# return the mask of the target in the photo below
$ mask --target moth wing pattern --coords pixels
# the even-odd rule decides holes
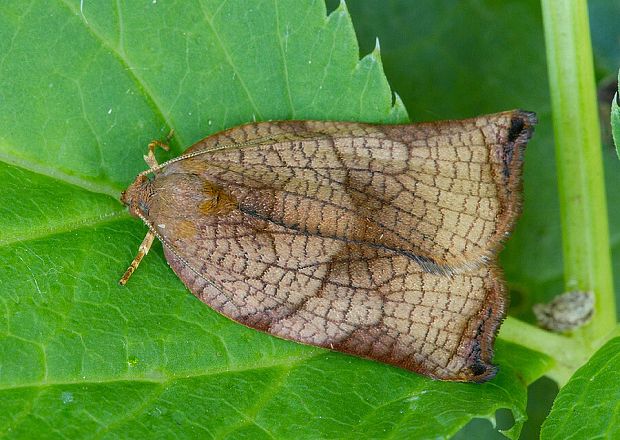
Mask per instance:
[[[341,240],[306,235],[266,221],[247,217],[234,211],[224,216],[214,216],[191,238],[168,242],[164,249],[169,264],[193,294],[219,312],[242,324],[279,337],[382,361],[444,380],[483,381],[495,375],[495,367],[491,365],[493,336],[504,312],[506,303],[502,284],[493,269],[483,268],[468,273],[451,276],[429,273],[409,258],[371,247],[345,243]]]
[[[536,121],[530,113],[515,111],[466,120],[396,126],[314,121],[282,121],[245,125],[211,136],[191,147],[186,153],[204,153],[170,165],[163,173],[193,172],[234,194],[241,206],[261,216],[310,233],[369,243],[394,250],[415,259],[429,270],[451,273],[476,267],[493,257],[519,213],[522,158],[524,148]],[[321,215],[305,216],[306,212],[317,212]],[[289,207],[293,205],[301,207],[296,211]]]
[[[439,379],[481,382],[494,376],[496,369],[492,364],[494,338],[508,307],[503,280],[493,261],[501,243],[511,229],[520,208],[520,192],[523,152],[537,121],[532,113],[516,110],[466,120],[396,126],[341,122],[285,121],[249,124],[213,135],[193,145],[185,154],[157,168],[151,181],[142,176],[141,198],[148,198],[139,215],[163,243],[168,262],[194,295],[222,314],[245,325],[284,338],[386,362]]]

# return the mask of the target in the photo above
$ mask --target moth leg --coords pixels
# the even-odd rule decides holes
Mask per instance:
[[[154,152],[155,148],[160,147],[166,151],[169,151],[169,146],[167,143],[172,137],[174,133],[174,129],[171,129],[167,136],[165,141],[155,140],[151,141],[148,145],[148,154],[143,156],[145,161],[150,168],[153,168],[159,165],[158,164]]]
[[[146,235],[139,247],[138,252],[128,268],[122,277],[119,281],[119,285],[125,285],[131,276],[137,268],[144,256],[146,256],[148,253],[155,237],[152,231],[149,230]]]

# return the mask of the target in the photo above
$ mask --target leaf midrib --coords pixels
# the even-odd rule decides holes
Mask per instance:
[[[279,362],[267,363],[260,365],[245,366],[238,368],[217,369],[185,372],[181,372],[177,375],[170,375],[159,378],[116,376],[118,377],[103,378],[99,380],[80,380],[48,381],[14,384],[16,385],[0,385],[0,392],[9,390],[32,389],[77,385],[95,385],[123,383],[139,383],[159,385],[168,385],[174,382],[192,379],[196,379],[233,374],[272,369],[280,369],[291,370],[305,363],[321,357],[325,355],[325,350],[321,349],[318,353],[314,352],[306,356],[297,356],[287,359],[279,359]]]
[[[71,232],[81,229],[88,228],[120,220],[126,219],[130,217],[127,211],[122,209],[94,216],[87,216],[74,218],[67,222],[60,222],[51,226],[47,224],[36,228],[28,228],[28,236],[16,234],[11,236],[3,236],[0,240],[0,247],[37,240],[60,234]]]

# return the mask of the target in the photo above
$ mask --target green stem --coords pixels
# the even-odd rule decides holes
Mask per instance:
[[[586,0],[542,0],[542,5],[555,139],[562,227],[565,280],[565,290],[593,291],[596,299],[594,320],[578,333],[586,349],[590,351],[602,342],[603,338],[615,327],[616,315],[612,276],[601,146],[593,63]]]
[[[544,354],[553,359],[556,364],[545,374],[561,385],[565,384],[577,368],[587,361],[589,354],[584,352],[583,347],[580,341],[563,335],[555,334],[509,316],[505,320],[500,329],[499,338],[506,341],[521,345]]]

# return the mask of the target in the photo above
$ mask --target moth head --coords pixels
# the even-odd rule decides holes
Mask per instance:
[[[133,183],[126,190],[121,193],[120,201],[129,208],[129,213],[137,217],[140,217],[139,213],[144,216],[148,214],[149,208],[149,200],[152,194],[151,185],[149,178],[143,175],[139,175]]]

